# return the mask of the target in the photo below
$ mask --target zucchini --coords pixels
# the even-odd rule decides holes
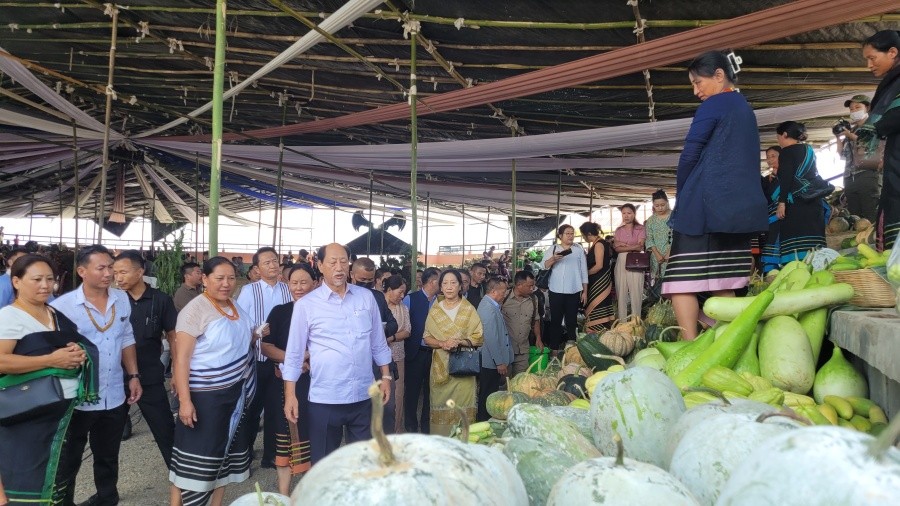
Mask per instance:
[[[762,314],[761,319],[766,320],[779,315],[789,315],[806,312],[818,308],[846,302],[852,298],[854,293],[852,286],[846,283],[836,283],[829,286],[820,286],[794,291],[778,292]],[[758,297],[764,294],[753,297],[711,297],[704,303],[703,310],[709,317],[722,321],[732,321]]]
[[[672,379],[682,370],[690,364],[693,360],[714,343],[715,335],[715,331],[713,327],[705,331],[693,341],[680,349],[667,360],[664,372]]]

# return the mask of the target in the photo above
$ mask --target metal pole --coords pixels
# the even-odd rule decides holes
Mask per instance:
[[[261,237],[262,219],[262,215],[263,201],[260,197],[259,201],[258,226],[258,249],[261,248]]]
[[[517,266],[517,212],[516,201],[517,197],[516,193],[517,189],[517,164],[516,159],[513,159],[511,165],[511,188],[512,220],[511,226],[512,236],[511,261],[512,267],[510,270],[513,275],[515,274]],[[512,134],[515,138],[516,132],[513,128]]]
[[[462,243],[463,241],[462,248],[462,256],[460,266],[462,268],[464,267],[466,252],[466,247],[465,224],[465,204],[462,204]]]
[[[100,208],[98,220],[98,243],[102,242],[102,232],[105,219],[105,204],[107,180],[107,174],[109,167],[109,136],[110,128],[115,60],[117,37],[117,31],[118,9],[113,5],[112,12],[112,25],[111,42],[109,54],[108,76],[106,92],[106,96],[105,125],[103,138],[102,161],[99,204]]]
[[[556,204],[557,226],[558,227],[561,222],[559,218],[560,214],[560,205],[561,193],[562,175],[562,171],[558,171],[557,199]]]
[[[280,240],[281,234],[279,225],[283,226],[281,211],[283,204],[283,160],[284,146],[283,137],[279,137],[279,153],[277,175],[277,182],[275,200],[275,204],[272,247],[280,246]],[[282,126],[284,126],[286,119],[286,112],[287,98],[283,98]],[[276,238],[278,238],[278,244],[276,244]]]
[[[385,229],[384,224],[386,221],[386,206],[382,206],[382,233],[380,239],[380,249],[379,249],[381,260],[383,260],[384,254],[384,245]],[[427,257],[427,250],[426,255]]]
[[[76,287],[77,251],[78,253],[79,233],[78,221],[79,215],[79,200],[80,196],[79,179],[78,154],[77,135],[77,125],[74,118],[72,122],[73,134],[73,160],[74,200],[74,206],[75,212],[74,216],[75,224],[75,237],[73,251],[76,253],[73,255],[72,274],[71,276],[72,282],[73,291]]]
[[[424,261],[426,268],[428,265],[428,250],[430,223],[430,192],[426,192],[426,210],[425,233],[425,244]]]
[[[195,255],[198,261],[201,257],[199,249],[200,239],[200,215],[199,211],[200,207],[199,195],[200,181],[200,170],[199,153],[195,153],[196,160],[195,165],[195,221],[194,225],[195,245]]]
[[[409,96],[411,127],[411,156],[410,189],[412,228],[410,285],[410,292],[417,290],[415,273],[418,267],[418,233],[417,210],[417,144],[418,140],[417,129],[417,97],[416,74],[417,63],[416,58],[416,42],[418,30],[418,23],[409,23],[412,28],[410,36],[411,49],[410,68],[410,83]]]
[[[33,234],[34,205],[35,201],[34,188],[32,186],[31,195],[30,207],[29,228],[29,239],[30,241]]]
[[[63,203],[62,194],[63,190],[62,171],[62,164],[61,160],[58,164],[59,170],[58,174],[59,190],[59,211],[60,233],[60,239],[59,244],[62,245],[63,243]]]
[[[488,251],[489,247],[488,246],[489,233],[490,225],[490,216],[491,208],[492,207],[488,206],[487,219],[486,217],[485,226],[485,236],[484,251]]]
[[[212,136],[212,155],[210,173],[209,240],[209,259],[218,255],[218,230],[219,222],[218,218],[220,193],[223,105],[223,96],[226,36],[225,16],[226,0],[216,0],[216,30],[213,89]]]
[[[589,205],[589,214],[588,219],[590,222],[592,218],[593,208],[593,199],[594,195],[592,186],[590,187],[589,188],[589,198],[590,196]]]
[[[371,242],[372,230],[373,226],[372,224],[373,202],[374,180],[372,172],[370,170],[369,179],[370,177],[369,200],[369,216],[368,218],[370,225],[368,228],[367,237],[367,256],[371,255]],[[384,231],[382,229],[382,237]]]
[[[140,251],[143,251],[146,224],[147,220],[147,204],[145,200],[144,206],[142,225],[141,230]],[[152,234],[152,229],[151,232]]]

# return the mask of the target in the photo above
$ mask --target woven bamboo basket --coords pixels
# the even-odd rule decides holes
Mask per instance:
[[[869,268],[856,270],[846,271],[837,271],[833,273],[836,281],[850,284],[854,290],[854,295],[848,303],[861,307],[870,307],[881,308],[894,307],[896,303],[896,295],[890,284]]]

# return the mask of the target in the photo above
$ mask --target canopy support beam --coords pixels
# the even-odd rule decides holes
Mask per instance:
[[[209,259],[218,255],[218,235],[221,164],[223,114],[223,97],[226,35],[225,18],[225,0],[216,0],[216,29],[213,86],[212,123],[212,161],[210,169],[209,244]]]
[[[103,136],[102,161],[99,204],[98,229],[98,243],[102,242],[102,233],[105,221],[105,204],[107,180],[107,175],[110,163],[109,160],[109,140],[111,116],[113,93],[113,80],[114,76],[118,20],[118,10],[114,5],[111,9],[112,19],[111,39],[109,55],[108,76],[106,91],[105,126]]]
[[[418,141],[417,120],[416,51],[416,35],[418,31],[418,24],[411,24],[410,43],[410,79],[409,96],[411,141],[410,146],[411,151],[410,156],[410,196],[412,225],[410,281],[410,293],[418,289],[415,275],[418,268],[418,232],[417,209],[417,147]]]

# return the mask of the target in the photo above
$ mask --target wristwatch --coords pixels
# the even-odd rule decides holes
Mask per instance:
[[[133,379],[140,379],[141,377],[142,376],[138,373],[134,373],[136,374],[127,374],[125,377],[126,381],[129,381]]]

